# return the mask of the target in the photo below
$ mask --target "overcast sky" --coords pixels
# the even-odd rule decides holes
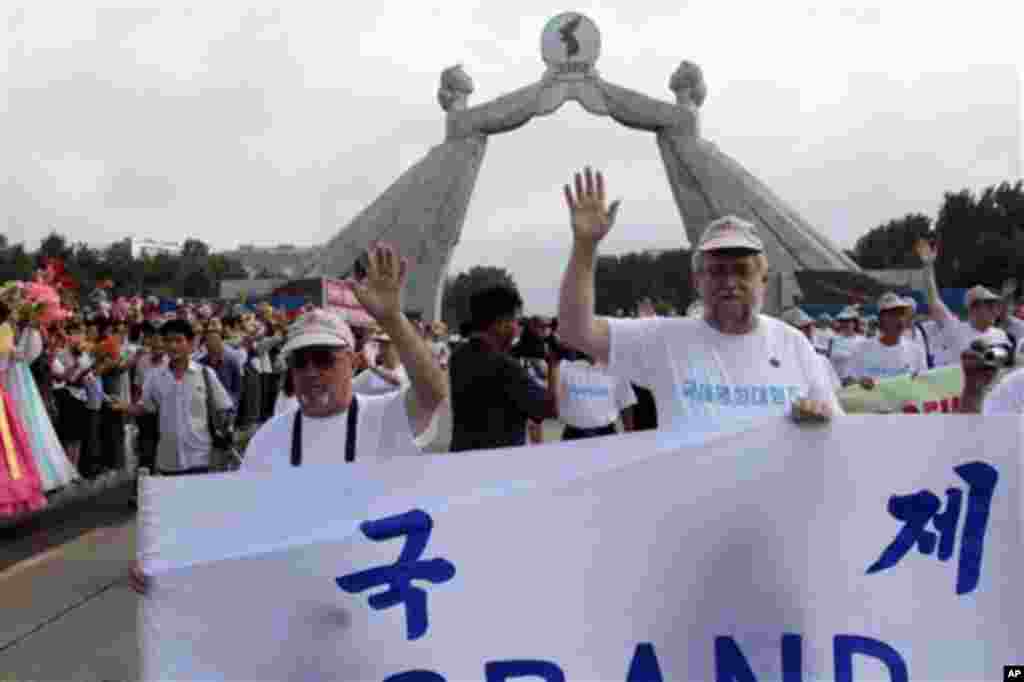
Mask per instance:
[[[33,247],[53,227],[73,240],[103,245],[130,235],[171,241],[197,237],[222,250],[242,243],[315,245],[328,239],[443,137],[443,116],[434,98],[441,69],[461,61],[477,85],[471,104],[484,102],[541,77],[540,33],[547,19],[565,10],[579,10],[594,19],[603,35],[598,70],[609,81],[669,100],[667,80],[681,59],[693,59],[704,69],[709,95],[702,110],[704,135],[762,179],[815,225],[846,248],[877,223],[914,211],[934,216],[944,191],[979,187],[1019,177],[1022,152],[1018,28],[1024,16],[1012,3],[990,0],[969,3],[887,2],[876,8],[837,4],[828,9],[802,3],[650,2],[635,0],[563,8],[529,0],[503,4],[447,0],[436,5],[406,2],[310,3],[279,10],[213,3],[202,9],[125,10],[45,3],[3,11],[0,59],[0,220],[9,239]],[[476,264],[508,266],[520,284],[529,310],[551,313],[570,238],[559,188],[585,162],[606,169],[611,193],[625,202],[605,252],[669,248],[686,243],[653,137],[591,115],[570,102],[553,115],[491,140],[452,267],[454,273]]]

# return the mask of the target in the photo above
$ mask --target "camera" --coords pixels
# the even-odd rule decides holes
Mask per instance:
[[[993,369],[999,369],[1014,366],[1014,353],[1012,348],[1007,344],[989,341],[985,339],[977,339],[970,345],[968,352],[985,367]]]

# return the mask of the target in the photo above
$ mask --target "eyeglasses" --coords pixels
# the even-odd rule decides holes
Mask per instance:
[[[290,369],[299,370],[305,369],[311,362],[317,370],[328,370],[333,368],[337,363],[339,359],[335,349],[327,348],[308,348],[296,350],[289,354],[288,365]]]

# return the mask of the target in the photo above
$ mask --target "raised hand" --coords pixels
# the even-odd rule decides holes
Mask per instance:
[[[925,239],[918,239],[914,245],[914,251],[926,266],[934,264],[939,254],[938,247]]]
[[[575,173],[575,195],[568,184],[564,186],[564,193],[569,210],[574,237],[577,241],[596,246],[607,235],[614,223],[621,201],[616,200],[606,209],[604,178],[599,170],[595,175],[588,166],[583,174]]]
[[[379,321],[396,317],[402,312],[402,294],[407,272],[407,261],[399,256],[391,246],[386,244],[374,244],[368,253],[368,264],[366,278],[354,284],[354,292],[358,301],[374,319]]]

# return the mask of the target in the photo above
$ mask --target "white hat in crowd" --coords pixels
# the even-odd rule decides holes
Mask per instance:
[[[701,236],[697,247],[698,251],[704,252],[722,249],[747,249],[759,252],[764,250],[762,242],[757,233],[756,227],[748,221],[730,215],[713,221],[706,227]]]
[[[977,285],[969,290],[966,295],[965,302],[966,307],[970,308],[975,303],[981,301],[998,301],[1002,298],[982,285]]]
[[[336,314],[321,309],[317,309],[312,311],[305,313],[295,320],[289,328],[287,339],[281,350],[282,354],[287,355],[292,352],[299,349],[312,346],[322,346],[355,349],[355,337],[349,325]]]
[[[887,292],[881,296],[878,302],[878,308],[879,312],[895,309],[899,309],[909,307],[906,299],[892,292]]]
[[[851,306],[847,306],[834,318],[838,321],[844,321],[860,319],[860,315],[855,308]]]

